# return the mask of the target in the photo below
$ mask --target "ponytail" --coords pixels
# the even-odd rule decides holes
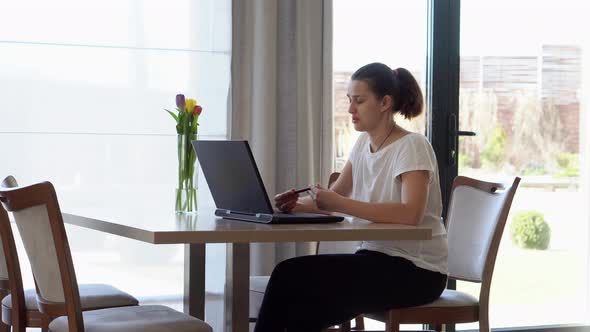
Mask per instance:
[[[411,119],[420,115],[423,109],[423,96],[420,87],[412,74],[406,68],[398,68],[393,71],[394,81],[398,91],[397,95],[393,96],[395,102],[394,109],[404,116],[407,119]]]
[[[399,68],[392,71],[387,65],[380,63],[371,63],[360,68],[351,77],[352,80],[361,80],[367,82],[371,91],[376,94],[380,99],[389,94],[393,99],[394,104],[392,111],[398,112],[407,119],[411,119],[420,115],[423,109],[424,102],[422,92],[417,82],[411,73],[406,68]]]

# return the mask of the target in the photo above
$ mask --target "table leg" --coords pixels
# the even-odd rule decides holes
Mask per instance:
[[[184,290],[183,309],[185,313],[197,318],[204,320],[205,316],[205,244],[184,244]]]
[[[249,281],[250,259],[250,247],[248,243],[235,243],[231,244],[227,244],[225,299],[225,332],[249,332]]]

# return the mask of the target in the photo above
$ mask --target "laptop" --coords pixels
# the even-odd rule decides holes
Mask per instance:
[[[214,215],[225,218],[253,222],[274,224],[295,223],[329,223],[342,221],[344,217],[320,214],[304,213],[279,213],[274,211],[266,191],[248,142],[243,140],[218,141],[196,140],[192,143],[202,170],[217,208]]]

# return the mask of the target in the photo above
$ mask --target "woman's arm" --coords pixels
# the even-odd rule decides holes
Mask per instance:
[[[305,196],[307,197],[303,197],[299,198],[295,206],[292,211],[294,212],[315,213],[330,215],[332,214],[331,212],[319,209],[313,201],[310,196]]]
[[[352,179],[352,164],[348,161],[347,161],[339,176],[329,189],[335,192],[344,197],[349,197],[352,193],[352,188],[353,184]]]
[[[352,165],[348,160],[341,173],[337,179],[330,188],[330,190],[335,192],[342,196],[347,197],[351,195],[352,191]],[[306,196],[298,199],[296,206],[291,211],[296,212],[318,213],[325,214],[331,214],[331,212],[319,209],[313,201],[310,196]]]
[[[428,194],[429,175],[427,171],[420,170],[407,172],[401,175],[402,187],[402,203],[370,203],[358,201],[339,195],[334,192],[323,190],[317,191],[316,202],[319,209],[339,212],[378,223],[390,223],[411,225],[415,225],[419,224],[423,217],[427,202]]]

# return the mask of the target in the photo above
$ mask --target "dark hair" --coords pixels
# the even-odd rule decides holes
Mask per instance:
[[[401,113],[407,120],[416,117],[421,114],[423,107],[423,96],[420,88],[417,82],[411,73],[406,68],[398,68],[394,70],[382,63],[372,63],[359,68],[350,79],[364,81],[368,84],[370,90],[380,98],[388,95],[392,96],[394,102],[393,111]]]

